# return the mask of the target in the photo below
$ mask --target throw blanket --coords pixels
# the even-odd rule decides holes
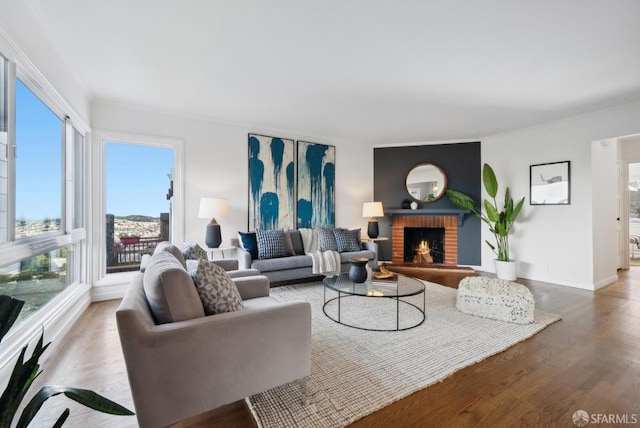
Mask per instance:
[[[341,266],[340,254],[336,251],[329,250],[325,251],[318,251],[308,254],[313,259],[312,274],[322,274],[330,277],[336,275],[340,274]]]
[[[308,228],[300,228],[299,230],[303,243],[305,254],[308,254],[317,252],[320,250],[317,232],[316,230]]]

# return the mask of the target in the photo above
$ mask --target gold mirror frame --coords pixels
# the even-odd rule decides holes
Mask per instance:
[[[446,175],[442,169],[436,165],[429,163],[421,163],[414,166],[407,174],[405,178],[405,187],[407,192],[412,199],[418,202],[425,203],[433,202],[441,198],[445,193],[447,185],[447,179]]]

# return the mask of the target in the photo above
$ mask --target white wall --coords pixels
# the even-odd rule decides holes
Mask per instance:
[[[372,199],[373,175],[373,149],[368,147],[280,130],[268,130],[239,125],[225,124],[205,119],[187,117],[105,102],[97,102],[92,105],[92,127],[99,129],[183,139],[185,143],[185,240],[198,243],[204,246],[204,231],[209,219],[198,219],[199,197],[208,196],[229,199],[229,219],[218,219],[222,229],[223,246],[228,245],[231,238],[235,237],[238,231],[246,231],[248,224],[248,133],[257,133],[332,145],[336,146],[336,226],[355,228],[366,227],[367,219],[362,217],[362,203]]]
[[[89,115],[90,107],[89,100],[84,89],[78,82],[71,70],[67,68],[64,60],[58,53],[54,44],[48,43],[47,38],[41,29],[41,25],[29,7],[27,1],[0,0],[0,42],[4,35],[7,40],[7,45],[0,44],[0,53],[14,57],[16,51],[25,56],[15,60],[24,67],[37,69],[58,94],[74,110],[67,113],[75,120],[79,119],[88,125],[90,119]],[[40,80],[39,84],[46,83]],[[78,117],[73,117],[75,112]]]
[[[602,189],[592,181],[592,143],[604,139],[640,133],[640,103],[628,105],[498,135],[482,138],[482,160],[492,165],[500,183],[509,184],[514,198],[526,196],[526,201],[511,238],[512,257],[520,261],[519,276],[526,278],[589,289],[593,289],[610,280],[611,268],[598,262],[594,267],[594,256],[600,256],[594,246],[611,247],[610,240],[617,240],[617,236],[601,236],[593,232],[600,226],[593,221],[594,206],[604,207],[599,203],[594,205],[594,193],[598,197],[604,192],[617,192],[617,188]],[[567,206],[529,206],[529,165],[571,160],[571,204]],[[493,253],[483,244],[482,269],[493,272]],[[616,161],[608,156],[593,160],[596,164],[603,163],[601,168],[611,171],[609,163]],[[483,240],[492,238],[487,229],[483,229]]]

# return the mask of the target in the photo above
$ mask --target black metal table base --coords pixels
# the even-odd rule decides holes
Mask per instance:
[[[339,324],[353,328],[369,331],[391,332],[408,330],[419,326],[424,323],[426,316],[425,317],[426,299],[426,294],[424,290],[422,292],[423,300],[423,304],[422,308],[399,297],[393,296],[364,296],[338,292],[338,296],[331,298],[327,301],[327,288],[325,285],[324,290],[324,300],[323,311],[326,316],[333,321]],[[382,329],[368,328],[346,323],[341,320],[341,300],[347,297],[353,297],[365,299],[389,299],[396,300],[396,329]],[[407,327],[400,328],[400,303],[408,305],[418,310],[422,315],[420,321]],[[327,312],[327,305],[337,300],[337,318],[334,317]]]

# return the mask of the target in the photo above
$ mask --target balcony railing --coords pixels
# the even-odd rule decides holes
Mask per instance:
[[[157,244],[163,240],[159,237],[153,238],[141,238],[137,243],[114,243],[114,253],[115,257],[111,266],[107,266],[107,273],[130,271],[139,269],[141,260],[144,254],[152,254]]]

